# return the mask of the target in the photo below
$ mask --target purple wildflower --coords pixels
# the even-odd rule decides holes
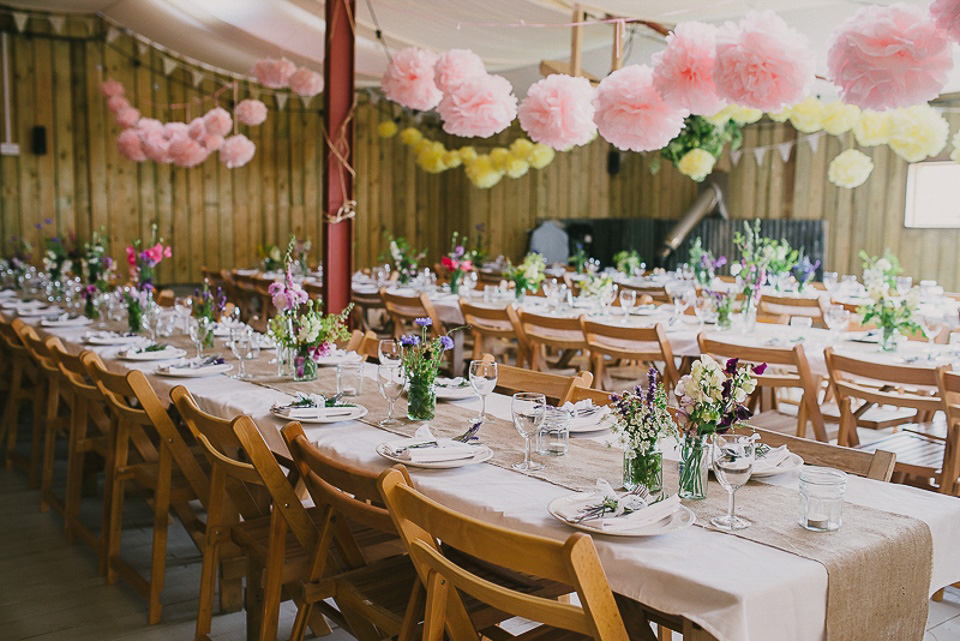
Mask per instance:
[[[413,323],[417,326],[423,328],[432,326],[432,320],[428,317],[417,318]]]
[[[762,363],[753,367],[753,373],[757,375],[763,375],[767,368],[767,363]]]
[[[442,346],[445,351],[452,349],[454,346],[454,341],[448,336],[445,335],[440,337],[440,342]]]
[[[725,370],[725,374],[732,375],[736,373],[739,362],[739,358],[730,358],[726,363]]]
[[[403,347],[413,347],[419,345],[420,341],[419,337],[414,335],[406,335],[400,338],[400,342]]]

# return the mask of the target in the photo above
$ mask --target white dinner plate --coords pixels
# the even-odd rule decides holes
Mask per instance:
[[[58,313],[62,310],[58,307],[49,306],[51,307],[18,307],[13,310],[19,317],[34,317],[47,316]]]
[[[143,340],[143,337],[138,335],[126,336],[118,334],[103,333],[101,334],[90,334],[84,337],[84,343],[89,345],[102,346],[112,346],[132,344]]]
[[[182,358],[186,355],[186,351],[179,348],[171,347],[160,351],[145,352],[125,351],[121,352],[119,356],[122,360],[146,362],[152,361],[173,360]]]
[[[472,387],[469,383],[463,386],[444,386],[436,385],[435,390],[437,399],[444,400],[458,400],[470,398],[476,398],[476,394]]]
[[[609,429],[615,424],[615,412],[612,409],[606,412],[598,411],[596,420],[591,422],[585,420],[572,420],[568,431],[572,434],[589,433],[601,431]]]
[[[407,466],[431,469],[449,469],[462,467],[484,462],[488,460],[493,456],[493,452],[488,446],[480,444],[475,446],[478,452],[471,458],[459,459],[447,461],[421,462],[414,462],[408,459],[391,454],[386,443],[381,443],[376,448],[376,452],[381,456],[391,461],[403,464]]]
[[[657,313],[658,309],[657,305],[642,305],[635,307],[630,310],[630,315],[639,316],[647,316],[652,315]]]
[[[358,405],[353,407],[353,411],[348,414],[339,414],[335,416],[327,417],[316,416],[304,418],[302,417],[291,417],[284,414],[277,408],[271,408],[270,413],[284,420],[291,421],[296,421],[305,424],[327,424],[345,421],[355,420],[361,418],[367,414],[368,408]]]
[[[765,478],[792,471],[803,466],[804,460],[797,453],[789,452],[786,458],[775,467],[766,469],[761,471],[754,470],[751,474],[751,478]]]
[[[361,361],[362,359],[357,353],[352,351],[350,352],[340,352],[332,354],[328,356],[322,356],[317,362],[317,366],[335,366],[340,363],[351,361]]]
[[[632,530],[622,531],[612,531],[603,529],[600,525],[590,521],[578,523],[572,523],[559,516],[558,511],[568,506],[581,504],[585,504],[589,500],[596,500],[596,496],[591,493],[576,493],[558,497],[549,503],[547,509],[552,516],[561,522],[570,526],[590,533],[624,537],[645,537],[656,536],[684,529],[691,526],[696,520],[694,513],[684,505],[680,504],[677,510],[654,523]]]
[[[41,322],[42,327],[57,328],[80,327],[86,326],[92,323],[92,320],[83,316],[77,316],[79,317],[50,319],[44,318]]]
[[[155,373],[160,376],[174,378],[200,378],[218,375],[231,371],[233,368],[232,364],[225,363],[218,365],[212,365],[199,368],[175,367],[171,366],[158,368]]]

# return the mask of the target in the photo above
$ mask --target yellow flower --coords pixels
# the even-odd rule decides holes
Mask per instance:
[[[400,132],[400,137],[403,144],[410,146],[417,144],[423,137],[422,133],[414,127],[408,127]]]
[[[860,151],[853,149],[848,149],[833,159],[828,168],[828,178],[830,182],[840,187],[851,189],[862,185],[870,175],[874,167],[872,160]]]
[[[393,138],[398,132],[398,128],[397,123],[391,120],[380,122],[377,129],[378,135],[382,138]]]
[[[949,124],[934,108],[926,103],[907,108],[896,110],[893,115],[892,133],[889,143],[890,148],[907,162],[917,162],[940,153],[946,145],[949,132]]]
[[[797,130],[806,133],[811,133],[819,131],[823,128],[823,105],[818,98],[814,96],[810,96],[804,100],[790,108],[790,121]]]
[[[519,178],[529,172],[530,165],[527,161],[516,157],[511,154],[505,165],[505,174],[511,178]]]
[[[449,168],[444,161],[446,151],[442,143],[423,140],[418,145],[416,161],[421,168],[430,173],[439,173]]]
[[[677,166],[680,172],[698,182],[702,181],[706,176],[710,174],[714,166],[716,159],[712,154],[703,149],[695,148],[687,152],[680,160]]]
[[[463,160],[459,152],[455,150],[446,150],[443,155],[443,161],[445,165],[449,168],[453,168],[458,167],[462,164]]]
[[[531,153],[534,149],[535,145],[529,140],[525,138],[518,138],[512,142],[509,148],[511,153],[515,158],[527,161]]]
[[[499,182],[503,176],[503,172],[496,170],[488,154],[479,155],[473,160],[467,162],[465,171],[467,176],[476,187],[483,189],[491,188]]]
[[[458,153],[461,159],[465,163],[476,159],[478,155],[474,147],[470,146],[466,146],[459,149]]]
[[[537,142],[534,146],[529,155],[528,161],[531,166],[536,169],[542,169],[551,163],[555,157],[555,150],[546,145]]]
[[[489,155],[495,169],[499,171],[505,171],[507,162],[510,160],[511,156],[510,151],[503,147],[497,147],[492,149]]]
[[[960,131],[959,131],[953,135],[952,142],[953,149],[950,156],[951,160],[955,162],[960,162]]]
[[[850,130],[859,120],[860,112],[859,108],[854,105],[849,105],[839,101],[835,101],[824,105],[822,112],[822,128],[830,135],[838,136]]]
[[[871,110],[863,110],[853,129],[855,139],[860,146],[872,146],[886,144],[890,141],[893,121],[891,112],[879,112]]]

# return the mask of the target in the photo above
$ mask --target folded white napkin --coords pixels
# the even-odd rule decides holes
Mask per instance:
[[[385,445],[392,451],[405,451],[410,457],[411,462],[416,463],[445,462],[472,458],[478,451],[475,446],[448,439],[436,439],[428,425],[424,425],[417,429],[413,438],[389,442]],[[437,442],[437,446],[425,447],[410,447],[417,444]]]
[[[584,399],[576,403],[568,402],[564,403],[560,408],[571,413],[572,417],[569,429],[576,430],[595,425],[601,421],[609,412],[609,407],[605,406],[599,407],[595,406],[592,399]]]
[[[59,308],[53,307],[43,307],[22,305],[14,309],[19,316],[28,317],[45,316],[57,312]]]
[[[4,299],[9,298],[13,296],[15,296],[15,291],[11,289],[3,289],[5,290],[0,290],[0,299]]]
[[[137,335],[127,336],[110,331],[96,331],[94,332],[88,332],[84,334],[84,341],[91,344],[112,345],[128,344],[135,343],[143,339]]]
[[[601,527],[604,531],[617,532],[627,532],[643,528],[658,522],[677,511],[680,505],[679,496],[673,495],[659,502],[626,515],[602,519]]]
[[[146,352],[148,351],[139,351],[132,349],[120,352],[121,356],[129,360],[142,360],[146,361],[153,360],[162,360],[178,358],[183,355],[183,352],[177,348],[172,346],[168,346],[161,350]]]
[[[455,388],[464,386],[467,380],[460,376],[452,378],[442,377],[436,377],[436,382],[438,386],[448,388]]]
[[[39,300],[25,301],[18,300],[10,300],[5,302],[0,305],[3,309],[13,309],[23,307],[36,307],[43,306],[44,302]]]
[[[80,326],[88,324],[90,320],[84,316],[71,317],[70,315],[65,313],[54,319],[43,319],[41,322],[42,325],[48,327],[59,327]]]
[[[201,365],[202,360],[199,362],[193,359],[183,361],[167,365],[162,365],[157,368],[157,371],[162,373],[191,372],[198,374],[210,374],[217,373],[228,370],[231,366],[225,363]]]
[[[776,468],[784,461],[788,458],[791,454],[786,445],[782,445],[778,447],[770,449],[764,457],[755,457],[753,470],[756,472],[764,472],[772,470]]]
[[[679,509],[679,497],[675,495],[650,505],[638,496],[627,494],[620,496],[613,490],[611,485],[604,479],[597,479],[597,491],[581,500],[574,502],[557,510],[558,516],[567,521],[575,521],[580,515],[582,509],[599,503],[609,498],[618,501],[618,509],[602,518],[587,521],[586,524],[611,532],[628,532],[642,528],[657,522]],[[628,509],[633,511],[625,513]]]

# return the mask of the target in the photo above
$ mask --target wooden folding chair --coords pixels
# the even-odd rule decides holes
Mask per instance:
[[[573,403],[589,399],[597,406],[608,406],[614,404],[611,396],[612,392],[589,387],[575,386],[572,390],[568,400]]]
[[[394,337],[398,339],[404,334],[412,331],[419,335],[419,329],[411,329],[416,318],[430,318],[432,322],[430,333],[433,336],[441,336],[446,334],[444,326],[427,294],[423,293],[410,296],[391,291],[383,286],[379,291],[380,297],[394,325]]]
[[[504,352],[514,347],[516,351],[516,366],[522,367],[528,358],[529,346],[516,309],[511,305],[492,307],[472,303],[461,296],[458,303],[466,323],[469,327],[473,340],[473,360],[479,359],[492,343],[504,345]]]
[[[0,428],[0,447],[6,436],[6,465],[9,469],[15,464],[27,471],[31,487],[37,487],[39,483],[39,469],[41,457],[40,445],[42,441],[42,411],[45,388],[44,378],[21,337],[21,332],[26,325],[19,317],[10,322],[0,316],[0,343],[4,354],[10,365],[10,383]],[[26,457],[16,451],[21,403],[28,402],[32,405],[31,451]]]
[[[392,330],[390,318],[386,312],[386,308],[378,290],[365,292],[353,290],[351,294],[351,300],[354,304],[354,309],[352,313],[355,322],[361,329],[373,331],[379,336],[385,337],[392,336]]]
[[[373,362],[377,362],[379,357],[379,344],[380,338],[376,333],[371,330],[361,332],[361,338],[354,350],[368,361]],[[359,330],[355,330],[354,334],[361,331]]]
[[[653,365],[663,362],[661,376],[666,389],[672,389],[681,378],[664,327],[659,323],[651,327],[633,327],[621,325],[614,325],[588,320],[586,316],[580,316],[582,330],[589,351],[591,368],[594,378],[603,389],[612,389],[612,383],[607,370],[606,359],[633,361]]]
[[[944,365],[937,369],[938,388],[946,417],[945,452],[939,482],[939,492],[960,496],[960,446],[960,373],[953,372],[950,365]]]
[[[169,420],[161,422],[162,434],[139,402],[141,398],[160,404],[142,371],[133,371],[125,375],[109,372],[95,353],[87,352],[80,358],[104,398],[113,420],[113,443],[107,475],[110,495],[107,541],[107,580],[111,585],[121,578],[148,600],[148,624],[160,622],[162,610],[161,595],[165,578],[167,541],[171,510],[177,515],[187,531],[193,534],[197,543],[201,526],[188,502],[199,498],[192,485],[175,466],[171,446],[185,447]],[[152,502],[153,528],[150,571],[149,578],[145,578],[120,554],[124,515],[123,507],[128,484],[146,493]],[[196,466],[190,466],[196,483],[200,483]]]
[[[520,392],[535,392],[542,393],[550,400],[562,404],[570,400],[575,388],[580,387],[589,388],[593,380],[593,376],[588,372],[583,371],[571,376],[541,372],[505,365],[498,365],[498,379],[496,389],[502,393],[509,394]],[[490,362],[495,362],[494,356],[485,353],[481,359]]]
[[[520,310],[519,317],[521,326],[529,346],[531,369],[538,371],[546,371],[549,367],[546,358],[546,349],[550,348],[561,351],[561,357],[554,366],[558,368],[569,367],[570,360],[579,351],[585,352],[588,346],[578,317],[561,317],[533,313]]]
[[[823,309],[824,301],[820,298],[810,298],[798,296],[778,296],[763,294],[760,301],[759,311],[769,315],[788,317],[811,317],[814,326],[822,328],[825,324],[823,317]]]
[[[701,353],[717,357],[722,362],[732,358],[739,358],[742,362],[756,364],[765,363],[769,366],[763,375],[755,375],[758,391],[766,389],[771,391],[770,399],[772,407],[753,416],[750,424],[783,433],[794,431],[798,437],[805,437],[808,421],[812,426],[815,438],[819,441],[826,442],[830,440],[818,398],[819,380],[812,374],[802,345],[798,343],[791,348],[766,346],[762,347],[744,345],[706,336],[702,333],[697,337]],[[777,399],[776,392],[786,389],[798,389],[801,393],[796,417],[778,410],[783,401]]]
[[[577,532],[563,542],[506,529],[453,511],[433,501],[415,490],[400,470],[391,467],[380,476],[380,491],[426,590],[426,599],[423,637],[424,641],[442,641],[445,630],[453,640],[479,638],[480,632],[468,615],[462,594],[509,613],[544,625],[512,638],[519,640],[627,641],[629,637],[590,536]],[[578,595],[578,604],[565,603],[496,585],[477,575],[439,545],[438,540],[464,554],[490,564],[567,585]],[[655,640],[652,630],[646,625],[634,629],[635,638]]]
[[[632,285],[624,283],[617,283],[621,289],[629,289],[637,292],[637,299],[639,304],[642,298],[645,303],[653,302],[662,303],[671,303],[670,297],[667,293],[665,286],[645,285]]]

